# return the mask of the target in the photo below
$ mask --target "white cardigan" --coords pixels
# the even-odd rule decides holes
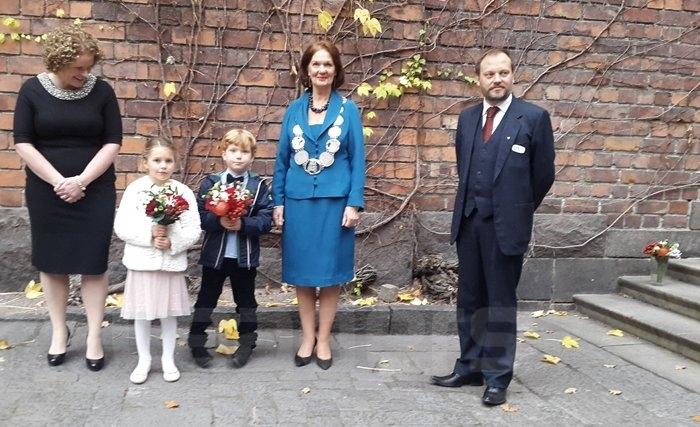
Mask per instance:
[[[157,190],[161,188],[153,184],[149,176],[144,176],[131,183],[125,190],[116,214],[114,230],[118,237],[126,243],[122,262],[129,270],[152,271],[156,270],[174,272],[185,271],[188,265],[187,250],[198,241],[201,233],[200,219],[195,196],[189,187],[175,180],[169,179],[168,183],[182,195],[189,204],[188,210],[184,212],[176,222],[168,226],[168,236],[171,242],[170,250],[159,250],[153,246],[151,229],[154,224],[153,219],[145,214],[145,206],[149,199],[146,192],[152,189]]]

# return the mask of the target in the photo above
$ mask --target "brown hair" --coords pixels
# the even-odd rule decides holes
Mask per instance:
[[[150,138],[146,143],[142,157],[145,161],[150,156],[154,148],[160,147],[170,149],[174,157],[177,157],[177,152],[176,148],[172,142],[168,140],[160,138]]]
[[[223,137],[219,145],[222,151],[226,150],[232,145],[241,149],[244,150],[250,151],[254,158],[256,149],[256,139],[252,133],[244,129],[231,129]]]
[[[494,48],[488,50],[482,54],[478,61],[476,62],[475,69],[477,76],[480,75],[481,64],[485,57],[500,54],[505,54],[510,61],[511,65],[511,73],[513,70],[513,64],[512,59],[508,51],[504,49],[498,48]]]
[[[312,44],[305,49],[301,59],[299,79],[300,83],[305,87],[310,87],[311,85],[310,79],[308,73],[308,67],[314,54],[321,50],[327,51],[331,56],[335,69],[335,74],[332,88],[336,89],[344,84],[345,75],[340,57],[340,53],[337,47],[330,40],[322,40]]]
[[[46,34],[46,38],[43,42],[43,48],[44,62],[48,70],[55,73],[75,61],[77,57],[83,54],[89,54],[94,55],[94,60],[96,64],[102,58],[103,54],[99,47],[95,38],[77,25],[70,25]]]

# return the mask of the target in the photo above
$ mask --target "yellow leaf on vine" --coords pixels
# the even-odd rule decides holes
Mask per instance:
[[[624,334],[622,330],[616,329],[614,329],[609,331],[608,330],[607,335],[608,335],[620,337],[624,336]]]
[[[219,333],[223,333],[226,339],[235,340],[239,339],[239,333],[237,329],[237,323],[235,319],[230,319],[226,320],[222,319],[218,325],[218,329]]]
[[[321,27],[327,32],[330,28],[333,22],[333,17],[331,13],[327,11],[323,10],[322,9],[318,16],[318,22]]]
[[[5,40],[6,37],[4,33],[0,33],[0,44],[2,44],[6,41]]]
[[[1,341],[0,339],[0,350],[6,350],[11,348],[11,346],[7,340],[2,339]]]
[[[364,35],[366,35],[371,34],[375,38],[376,34],[381,32],[382,28],[380,22],[375,18],[373,18],[362,24],[363,26],[363,31]]]
[[[548,363],[555,365],[559,363],[561,360],[559,357],[547,354],[546,353],[543,357],[542,361]]]
[[[177,85],[173,82],[168,82],[163,86],[163,90],[162,91],[165,98],[169,98],[177,92]]]
[[[354,12],[354,20],[359,22],[364,25],[365,23],[371,19],[370,11],[366,9],[361,7],[358,7]]]
[[[367,127],[363,127],[363,135],[368,138],[372,136],[374,132],[373,129]]]
[[[236,351],[237,347],[238,346],[227,346],[222,344],[218,344],[220,345],[215,349],[215,353],[216,352],[223,355],[231,355]]]
[[[374,111],[369,111],[371,112],[366,113],[365,117],[369,120],[375,119],[377,115],[376,114]]]
[[[40,36],[36,36],[38,37],[35,37],[34,41],[37,43],[41,43],[42,40]]]
[[[73,23],[74,23],[74,25],[78,26],[82,25],[82,20],[80,18],[76,18]]]
[[[20,41],[21,39],[21,38],[20,34],[14,32],[10,34],[11,39],[15,41]]]
[[[3,19],[3,25],[9,28],[16,29],[20,28],[20,21],[14,18],[10,17],[7,17]]]
[[[358,95],[363,96],[368,96],[370,92],[373,89],[371,85],[366,82],[363,82],[357,89],[357,91]]]
[[[526,338],[539,339],[541,335],[536,332],[529,331],[525,331],[523,334],[523,336],[528,337]]]
[[[66,13],[65,13],[64,9],[60,8],[57,8],[55,12],[55,16],[59,18],[63,18],[64,17]]]
[[[564,336],[561,341],[561,345],[568,349],[575,348],[579,348],[579,342],[575,339],[569,336]]]
[[[43,291],[41,283],[38,283],[32,280],[26,285],[24,292],[27,299],[34,299],[43,296]]]
[[[105,307],[122,307],[123,305],[123,294],[111,294],[106,298],[105,303]]]

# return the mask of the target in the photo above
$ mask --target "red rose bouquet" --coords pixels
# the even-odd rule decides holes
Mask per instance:
[[[177,191],[168,185],[157,191],[148,191],[147,195],[149,198],[145,206],[145,212],[147,216],[152,218],[155,223],[162,225],[170,225],[177,221],[183,213],[189,208],[189,204],[182,195],[178,194]]]
[[[227,216],[231,220],[240,218],[246,214],[248,208],[252,205],[253,201],[251,192],[245,188],[240,183],[236,184],[224,184],[217,182],[212,187],[204,196],[205,202],[205,208],[219,217]]]

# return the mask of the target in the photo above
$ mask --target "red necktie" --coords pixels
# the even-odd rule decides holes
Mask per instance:
[[[486,116],[486,120],[483,127],[482,134],[483,143],[487,143],[492,133],[493,127],[494,118],[500,109],[496,106],[492,106],[487,109]]]

